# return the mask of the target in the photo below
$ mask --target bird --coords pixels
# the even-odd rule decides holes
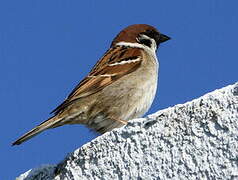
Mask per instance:
[[[129,120],[142,117],[149,109],[154,99],[157,88],[159,64],[156,54],[160,44],[172,38],[161,33],[153,26],[146,24],[133,24],[123,29],[113,40],[109,48],[93,67],[86,77],[82,80],[79,83],[62,103],[57,108],[52,111],[53,115],[47,120],[43,122],[28,132],[11,144],[14,145],[19,145],[45,130],[58,127],[63,125],[74,124],[80,124],[85,125],[90,128],[101,134],[126,125]]]

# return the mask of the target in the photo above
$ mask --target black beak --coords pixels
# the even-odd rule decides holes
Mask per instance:
[[[159,42],[162,43],[166,41],[171,39],[171,38],[163,34],[160,34],[159,38]]]

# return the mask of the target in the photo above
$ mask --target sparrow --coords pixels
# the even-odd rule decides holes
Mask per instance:
[[[154,99],[156,93],[158,76],[159,65],[156,52],[160,44],[170,39],[171,38],[161,33],[155,27],[145,24],[135,24],[127,27],[120,32],[113,40],[110,47],[99,61],[95,65],[89,73],[73,90],[62,104],[52,111],[54,115],[28,132],[11,144],[14,145],[18,145],[47,129],[54,128],[68,124],[82,124],[102,134],[124,125],[131,119],[142,117],[149,109]]]

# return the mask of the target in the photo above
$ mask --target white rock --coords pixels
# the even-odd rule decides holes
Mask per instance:
[[[34,173],[27,172],[28,175],[22,175],[18,179],[42,179],[66,180],[99,179],[192,179],[238,179],[238,83],[215,91],[192,101],[159,111],[149,117],[133,120],[126,126],[105,134],[86,144],[72,153],[55,168],[55,166],[47,166],[34,171]]]

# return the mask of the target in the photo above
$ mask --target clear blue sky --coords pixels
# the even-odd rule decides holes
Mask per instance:
[[[0,74],[1,124],[0,128],[1,166],[0,179],[11,179],[32,168],[37,167],[42,164],[55,164],[62,160],[67,153],[71,152],[96,137],[97,135],[86,128],[79,125],[62,127],[46,131],[20,146],[11,147],[11,142],[27,131],[49,117],[49,112],[55,108],[68,94],[73,88],[89,71],[94,64],[106,51],[115,35],[123,28],[131,24],[140,23],[145,23],[155,26],[163,33],[173,38],[161,46],[158,55],[160,61],[159,88],[155,101],[149,113],[191,100],[213,90],[238,81],[238,52],[237,48],[238,36],[238,1],[211,0],[149,1],[125,1],[99,1],[95,0],[81,1],[64,1],[56,0],[26,1],[7,0],[0,2]]]

